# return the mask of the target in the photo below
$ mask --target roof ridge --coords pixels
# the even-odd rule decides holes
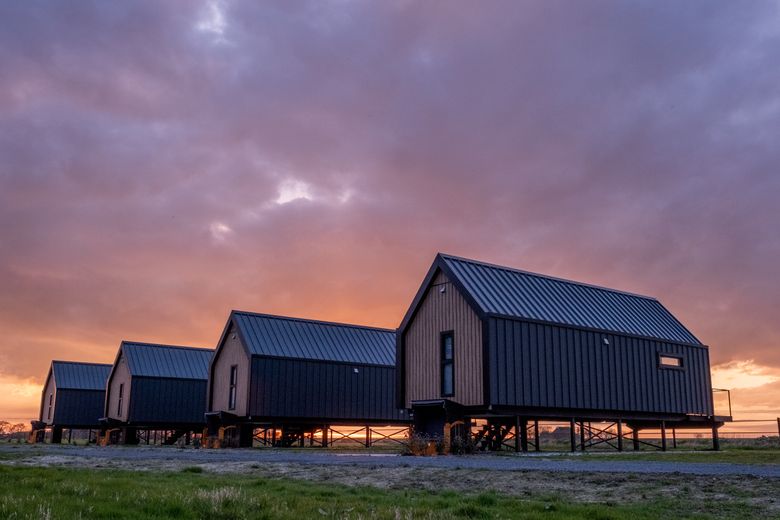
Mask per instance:
[[[439,252],[438,255],[445,259],[451,259],[459,261],[487,267],[536,277],[588,288],[635,297],[657,302],[659,301],[657,298],[650,296],[607,287],[595,284],[557,277],[506,266],[486,262],[444,253]]]
[[[214,349],[209,347],[197,347],[187,346],[171,345],[155,343],[140,342],[127,340],[122,340],[122,346],[127,345],[133,345],[147,347],[163,348],[172,349],[188,350],[203,351],[214,351]]]
[[[373,330],[383,332],[395,333],[396,329],[369,326],[354,324],[320,320],[270,314],[238,310],[234,309],[230,314],[241,314],[249,316],[290,321],[295,321],[304,323],[308,323],[331,326],[345,327],[358,329]]]
[[[110,363],[83,362],[79,361],[59,360],[52,360],[52,364],[56,363],[65,364],[87,365],[94,366],[100,366],[109,367],[113,365]]]

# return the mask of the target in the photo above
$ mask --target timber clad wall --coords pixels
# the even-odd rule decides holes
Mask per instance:
[[[711,415],[713,411],[708,353],[705,347],[689,346],[550,325],[495,318],[489,318],[488,325],[490,368],[490,402],[494,405],[669,413]],[[683,357],[683,370],[658,368],[658,353],[674,354]],[[604,343],[603,338],[608,338],[609,345]]]
[[[41,415],[40,419],[47,424],[53,424],[56,402],[56,387],[54,379],[54,374],[50,371],[49,375],[43,395],[42,400]],[[51,415],[49,415],[49,401],[51,397]]]
[[[455,393],[451,400],[466,405],[482,405],[484,400],[482,362],[482,325],[479,318],[453,284],[440,271],[430,286],[405,334],[405,406],[411,409],[411,401],[441,398],[440,341],[441,332],[454,331],[455,369]],[[444,293],[439,292],[442,285],[446,288]]]
[[[122,355],[117,362],[114,372],[109,384],[107,403],[106,417],[122,421],[127,421],[131,392],[131,378],[126,359]],[[123,393],[123,397],[121,414],[117,414],[118,408],[119,390],[120,384],[124,384]]]
[[[210,411],[225,411],[240,416],[248,415],[247,401],[249,382],[249,363],[248,356],[239,338],[235,325],[231,325],[224,342],[212,367],[211,392],[211,400]],[[237,365],[237,379],[236,406],[235,410],[229,410],[230,367]]]
[[[282,417],[314,419],[319,418],[359,420],[405,420],[409,418],[395,407],[395,367],[299,360],[268,358],[256,356],[252,358],[252,387],[250,401],[251,417]]]

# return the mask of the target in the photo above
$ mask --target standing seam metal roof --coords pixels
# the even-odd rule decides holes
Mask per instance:
[[[287,358],[392,366],[395,362],[395,331],[391,330],[286,317],[234,311],[232,318],[239,329],[251,354]]]
[[[112,367],[110,364],[101,364],[61,361],[54,360],[52,363],[52,369],[57,389],[94,390],[105,390],[106,382]]]
[[[700,344],[699,340],[678,321],[659,301],[653,298],[489,264],[467,259],[441,254],[441,259],[454,274],[484,313],[502,315],[642,336],[683,343]]]
[[[131,342],[122,342],[122,352],[126,359],[131,376],[158,377],[188,379],[198,379],[207,380],[209,365],[214,352],[212,349],[173,346]]]

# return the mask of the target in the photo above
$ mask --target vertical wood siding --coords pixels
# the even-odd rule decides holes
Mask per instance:
[[[405,333],[405,406],[410,409],[412,400],[425,400],[441,398],[440,333],[450,330],[454,332],[454,369],[455,375],[454,396],[448,398],[464,405],[483,405],[482,348],[482,325],[479,318],[456,288],[443,273],[438,273]],[[443,284],[446,290],[443,294],[438,290]]]
[[[395,407],[395,367],[356,365],[300,360],[268,358],[256,356],[252,360],[252,368],[250,408],[252,417],[312,419],[384,421],[394,422],[407,420],[407,415]]]
[[[491,403],[497,405],[666,413],[712,415],[713,409],[707,348],[684,346],[663,342],[505,319],[491,318],[488,322]],[[674,354],[683,358],[683,370],[658,368],[658,353]],[[602,341],[607,337],[609,346]]]
[[[47,424],[52,424],[55,417],[56,408],[57,392],[56,385],[53,373],[50,371],[42,397],[40,420]],[[48,418],[49,395],[52,395],[52,412],[51,419]]]
[[[235,325],[231,325],[225,340],[217,352],[210,381],[211,389],[211,404],[208,411],[225,411],[240,416],[248,416],[248,403],[250,364],[249,357],[246,353],[237,332]],[[237,379],[236,406],[235,410],[229,410],[230,367],[237,365]]]
[[[106,417],[122,421],[127,421],[130,402],[131,382],[131,376],[123,354],[117,361],[116,366],[110,379],[107,390],[106,403],[107,408],[106,413]],[[122,413],[117,415],[119,391],[120,384],[124,384],[123,393],[123,398]]]

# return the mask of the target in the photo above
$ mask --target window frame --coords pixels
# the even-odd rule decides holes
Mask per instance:
[[[657,364],[659,369],[670,370],[677,370],[681,371],[685,370],[684,356],[679,354],[668,353],[662,352],[658,352],[657,360]],[[680,365],[673,365],[664,363],[663,358],[677,359]]]
[[[49,393],[48,405],[47,416],[47,420],[51,420],[52,418],[52,413],[53,397],[53,393]]]
[[[237,389],[238,369],[238,365],[236,364],[230,366],[229,377],[228,409],[232,411],[236,409],[237,401]]]
[[[117,416],[122,418],[123,412],[124,389],[124,383],[120,383],[118,391],[117,415]]]
[[[454,397],[455,393],[455,376],[456,372],[455,365],[455,347],[454,330],[440,331],[440,389],[442,397]],[[451,391],[447,392],[445,385],[445,370],[448,366],[451,371]],[[450,337],[451,343],[451,351],[452,355],[450,359],[446,359],[446,339]]]

